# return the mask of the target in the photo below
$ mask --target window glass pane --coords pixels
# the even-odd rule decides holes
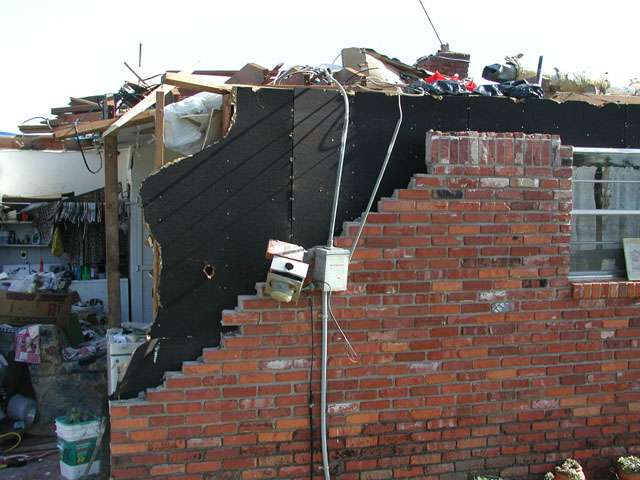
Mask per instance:
[[[572,248],[571,273],[596,276],[601,275],[626,276],[622,242],[622,238],[640,238],[640,216],[632,214],[640,210],[640,153],[636,150],[609,150],[603,149],[596,152],[584,152],[576,151],[574,155],[573,186],[573,206],[571,244]],[[607,210],[616,210],[611,214],[606,214]],[[596,214],[599,209],[604,214]]]

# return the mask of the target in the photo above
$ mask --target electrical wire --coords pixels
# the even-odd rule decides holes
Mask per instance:
[[[276,85],[281,85],[283,81],[289,78],[298,74],[310,74],[314,76],[309,81],[315,81],[320,79],[323,74],[324,76],[324,70],[322,69],[309,66],[296,65],[291,67],[285,71],[279,73],[279,75],[270,83]],[[293,70],[297,68],[300,70]]]
[[[11,431],[0,435],[0,440],[4,438],[10,436],[14,435],[13,436],[17,437],[17,439],[16,443],[9,448],[3,451],[5,452],[2,453],[6,454],[10,452],[19,446],[22,440],[22,438],[20,434],[16,432]]]
[[[77,129],[77,124],[81,121],[85,119],[94,109],[97,105],[93,105],[89,110],[84,116],[74,121],[74,130],[76,134],[75,138],[76,138],[78,145],[80,151],[86,168],[91,174],[96,174],[100,172],[103,164],[102,158],[99,154],[100,160],[100,166],[97,171],[92,171],[88,164],[86,157],[83,150],[79,136],[79,133]]]
[[[429,21],[434,32],[440,43],[440,45],[444,45],[437,31],[436,30],[434,25],[426,9],[423,4],[422,0],[419,0],[420,5],[421,5],[423,10]]]
[[[102,168],[103,164],[102,158],[99,154],[100,160],[100,167],[95,171],[91,170],[89,166],[81,144],[77,127],[78,120],[77,119],[74,123],[74,128],[76,135],[75,137],[77,141],[79,149],[83,159],[86,169],[92,174],[96,174],[100,172]]]
[[[53,130],[53,128],[50,123],[50,119],[45,117],[39,116],[34,116],[36,117],[32,117],[26,120],[21,123],[21,126],[23,126],[28,122],[35,119],[41,119],[45,121],[48,127],[52,130]]]
[[[341,327],[332,310],[331,303],[331,298],[332,294],[331,285],[325,281],[321,281],[315,280],[314,283],[321,283],[327,285],[329,294],[328,297],[328,310],[332,319],[336,325],[342,336],[347,345],[347,356],[352,363],[357,363],[358,354],[355,351],[351,343]]]
[[[363,215],[358,232],[353,242],[349,255],[349,262],[351,261],[372,206],[387,166],[397,138],[403,119],[403,115],[400,92],[398,92],[398,101],[399,117],[395,129],[388,147],[387,152],[373,190],[370,197],[367,207]]]
[[[347,356],[349,360],[353,363],[358,364],[358,359],[357,361],[358,356],[353,347],[351,343],[342,329],[333,313],[331,305],[331,291],[329,291],[328,305],[328,309],[330,314],[336,325],[347,345]]]

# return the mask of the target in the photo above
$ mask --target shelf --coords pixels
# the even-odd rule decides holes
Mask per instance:
[[[47,248],[51,245],[43,244],[0,244],[0,248],[6,248],[4,247],[15,248]]]
[[[33,222],[31,221],[0,221],[0,225],[28,225],[33,226]]]

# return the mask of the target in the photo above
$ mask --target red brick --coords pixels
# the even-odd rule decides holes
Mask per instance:
[[[149,424],[149,419],[143,417],[141,418],[113,419],[111,421],[111,429],[116,430],[125,430],[146,428]]]
[[[152,430],[141,430],[131,431],[129,435],[132,441],[138,441],[159,440],[166,439],[168,435],[167,429],[156,429]]]
[[[111,475],[116,479],[138,479],[147,476],[149,473],[149,469],[146,467],[138,467],[134,468],[113,468],[111,471]]]

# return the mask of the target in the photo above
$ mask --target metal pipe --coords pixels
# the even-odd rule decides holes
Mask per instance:
[[[537,68],[536,77],[536,81],[535,83],[540,86],[542,86],[542,74],[543,56],[539,56],[538,66]]]
[[[321,359],[322,363],[321,378],[321,434],[322,456],[324,475],[325,480],[330,480],[330,476],[327,447],[327,405],[326,401],[327,391],[327,367],[328,361],[327,354],[328,350],[327,346],[328,342],[328,291],[322,291],[322,355]]]
[[[329,248],[333,248],[333,239],[338,206],[339,194],[342,173],[347,140],[349,117],[349,102],[347,94],[345,90],[339,82],[337,82],[328,69],[324,69],[326,74],[338,87],[343,97],[345,106],[344,109],[344,120],[340,147],[339,156],[333,200],[332,212],[330,224],[329,235],[327,245]]]

